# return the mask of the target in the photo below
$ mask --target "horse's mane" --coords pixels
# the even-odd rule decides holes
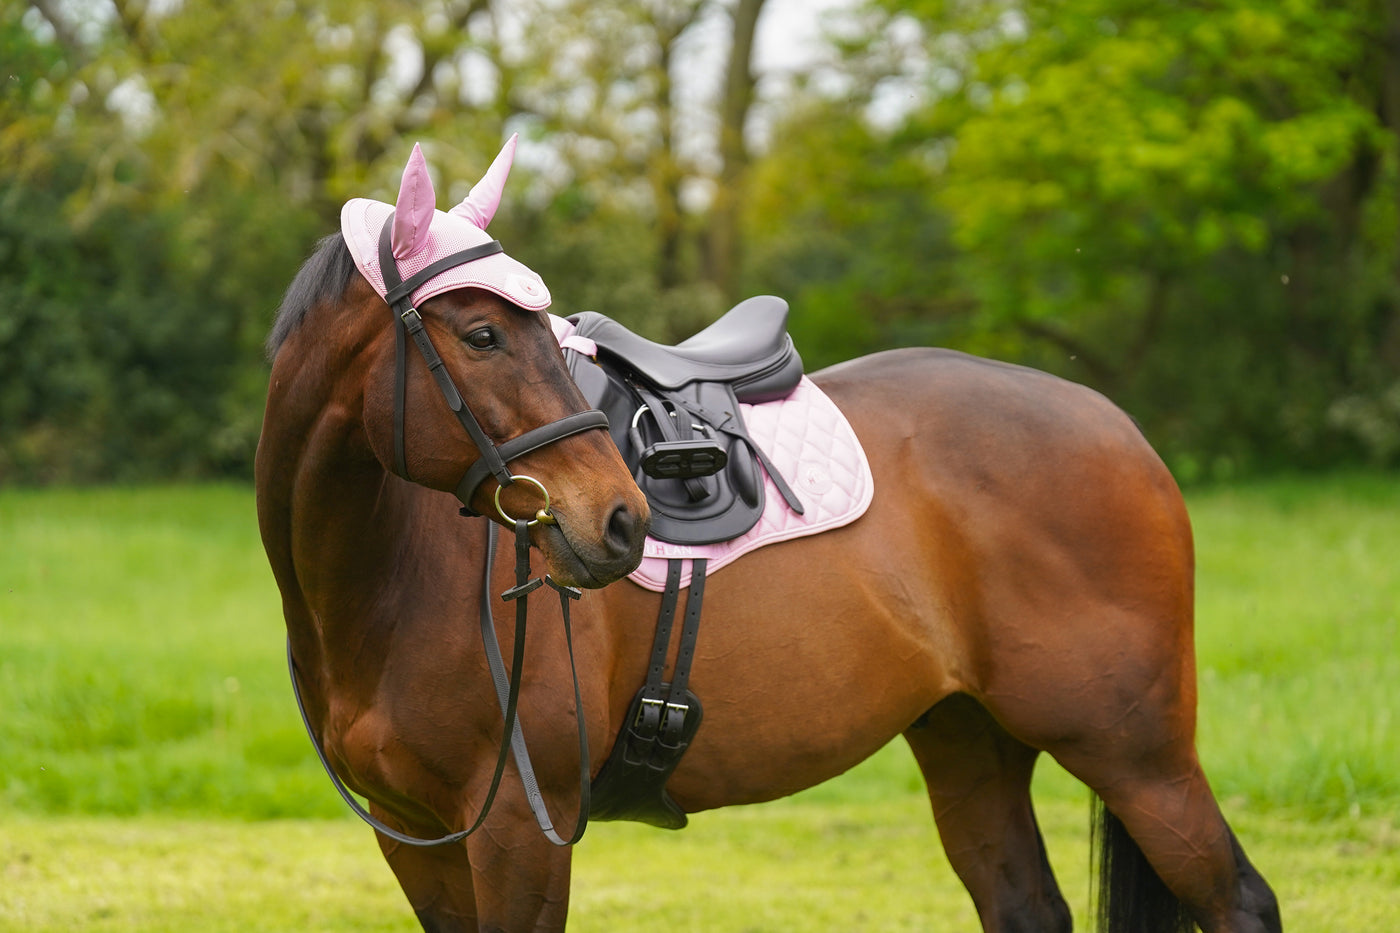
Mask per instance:
[[[283,342],[301,325],[309,311],[321,302],[337,300],[343,295],[357,270],[352,257],[341,233],[337,232],[323,238],[295,276],[285,293],[265,345],[268,360],[274,359]]]

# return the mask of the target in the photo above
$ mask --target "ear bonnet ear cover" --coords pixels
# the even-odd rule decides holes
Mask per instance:
[[[341,210],[341,231],[358,269],[382,297],[386,292],[377,248],[384,223],[393,213],[392,244],[401,279],[406,279],[439,259],[491,241],[485,229],[496,212],[513,159],[517,137],[512,136],[469,195],[449,212],[436,211],[433,185],[420,147],[416,144],[405,168],[396,206],[369,199],[351,199]],[[432,297],[454,289],[471,287],[484,288],[527,310],[543,311],[551,302],[549,291],[538,274],[502,252],[449,269],[430,279],[412,294],[415,307]]]

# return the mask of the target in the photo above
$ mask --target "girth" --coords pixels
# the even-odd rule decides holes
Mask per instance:
[[[704,592],[706,560],[694,560],[677,654],[669,683],[664,678],[672,630],[679,600],[683,561],[675,558],[669,562],[667,584],[662,598],[646,680],[635,696],[608,759],[592,783],[590,818],[600,820],[632,820],[667,829],[682,829],[687,823],[686,815],[664,788],[701,724],[703,711],[698,697],[687,688],[697,640]]]

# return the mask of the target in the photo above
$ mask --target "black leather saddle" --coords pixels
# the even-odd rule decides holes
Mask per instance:
[[[651,537],[675,544],[700,545],[732,540],[755,526],[765,507],[764,472],[772,479],[790,507],[801,514],[802,503],[746,431],[739,404],[777,400],[791,394],[802,377],[802,362],[786,330],[788,304],[780,298],[764,296],[746,299],[708,327],[676,346],[666,346],[643,338],[602,314],[588,311],[570,318],[577,335],[597,344],[596,358],[567,352],[570,371],[590,405],[607,413],[612,438],[648,499],[652,512]]]

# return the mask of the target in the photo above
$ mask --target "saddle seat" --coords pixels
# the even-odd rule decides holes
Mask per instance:
[[[802,377],[802,363],[786,330],[788,306],[785,300],[771,295],[747,298],[709,326],[674,347],[647,340],[599,312],[586,312],[570,317],[576,336],[593,341],[599,349],[660,389],[674,390],[693,382],[716,382],[731,385],[740,402],[757,403],[787,397]]]

